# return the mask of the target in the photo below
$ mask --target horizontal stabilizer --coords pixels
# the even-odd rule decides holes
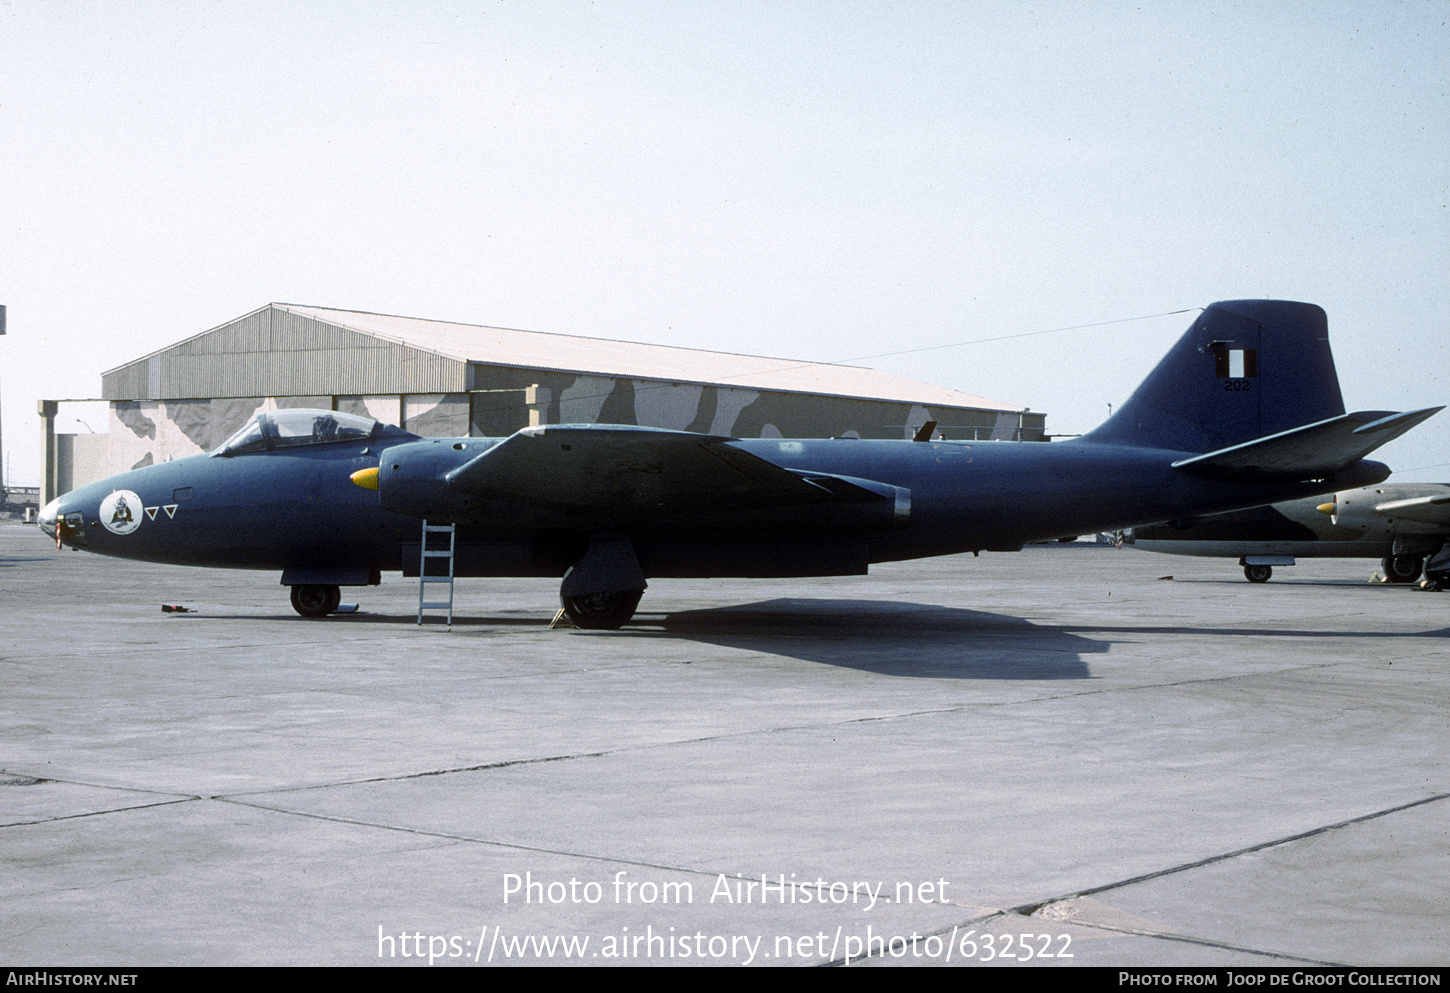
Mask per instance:
[[[1173,468],[1194,475],[1257,482],[1290,482],[1328,477],[1363,458],[1375,449],[1405,433],[1443,408],[1436,407],[1401,413],[1370,411],[1345,414],[1173,463]]]
[[[515,507],[514,513],[535,516],[559,515],[587,527],[649,516],[703,514],[822,504],[882,506],[868,519],[890,521],[909,512],[909,494],[893,486],[824,473],[798,472],[774,464],[729,444],[734,439],[647,427],[616,425],[551,425],[523,429],[444,477],[452,489]]]

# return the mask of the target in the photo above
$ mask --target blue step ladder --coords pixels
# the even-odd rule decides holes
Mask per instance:
[[[424,519],[422,526],[422,537],[419,568],[419,604],[417,624],[422,626],[425,610],[447,610],[447,625],[451,628],[453,608],[455,530],[454,524],[440,525],[431,525]],[[426,595],[428,584],[447,583],[448,600],[427,600]],[[430,571],[429,562],[446,562],[446,575],[435,569]],[[441,537],[447,534],[447,547],[443,548]]]

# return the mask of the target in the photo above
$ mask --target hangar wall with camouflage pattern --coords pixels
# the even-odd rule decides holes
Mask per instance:
[[[1043,440],[1042,413],[748,388],[717,382],[672,382],[478,361],[316,319],[275,304],[105,373],[102,396],[111,402],[106,456],[51,470],[52,485],[74,486],[144,465],[215,450],[259,410],[310,406],[365,414],[423,436],[506,436],[531,424],[612,422],[739,437],[813,437],[910,438],[929,420],[949,439]],[[557,356],[561,366],[585,359],[565,353]],[[60,445],[56,457],[64,462],[68,448]]]

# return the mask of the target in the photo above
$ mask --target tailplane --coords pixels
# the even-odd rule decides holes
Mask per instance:
[[[1194,475],[1254,482],[1291,482],[1312,478],[1328,478],[1437,413],[1443,406],[1407,412],[1367,411],[1348,414],[1174,462],[1173,468]]]
[[[1083,441],[1197,453],[1214,451],[1343,415],[1345,410],[1328,339],[1326,313],[1313,304],[1268,300],[1215,302],[1206,309],[1124,405]]]

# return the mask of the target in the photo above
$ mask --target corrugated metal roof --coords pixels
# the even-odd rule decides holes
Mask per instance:
[[[277,309],[466,362],[621,378],[648,379],[833,396],[1020,412],[1024,408],[866,368],[637,343],[285,304],[272,304]]]

